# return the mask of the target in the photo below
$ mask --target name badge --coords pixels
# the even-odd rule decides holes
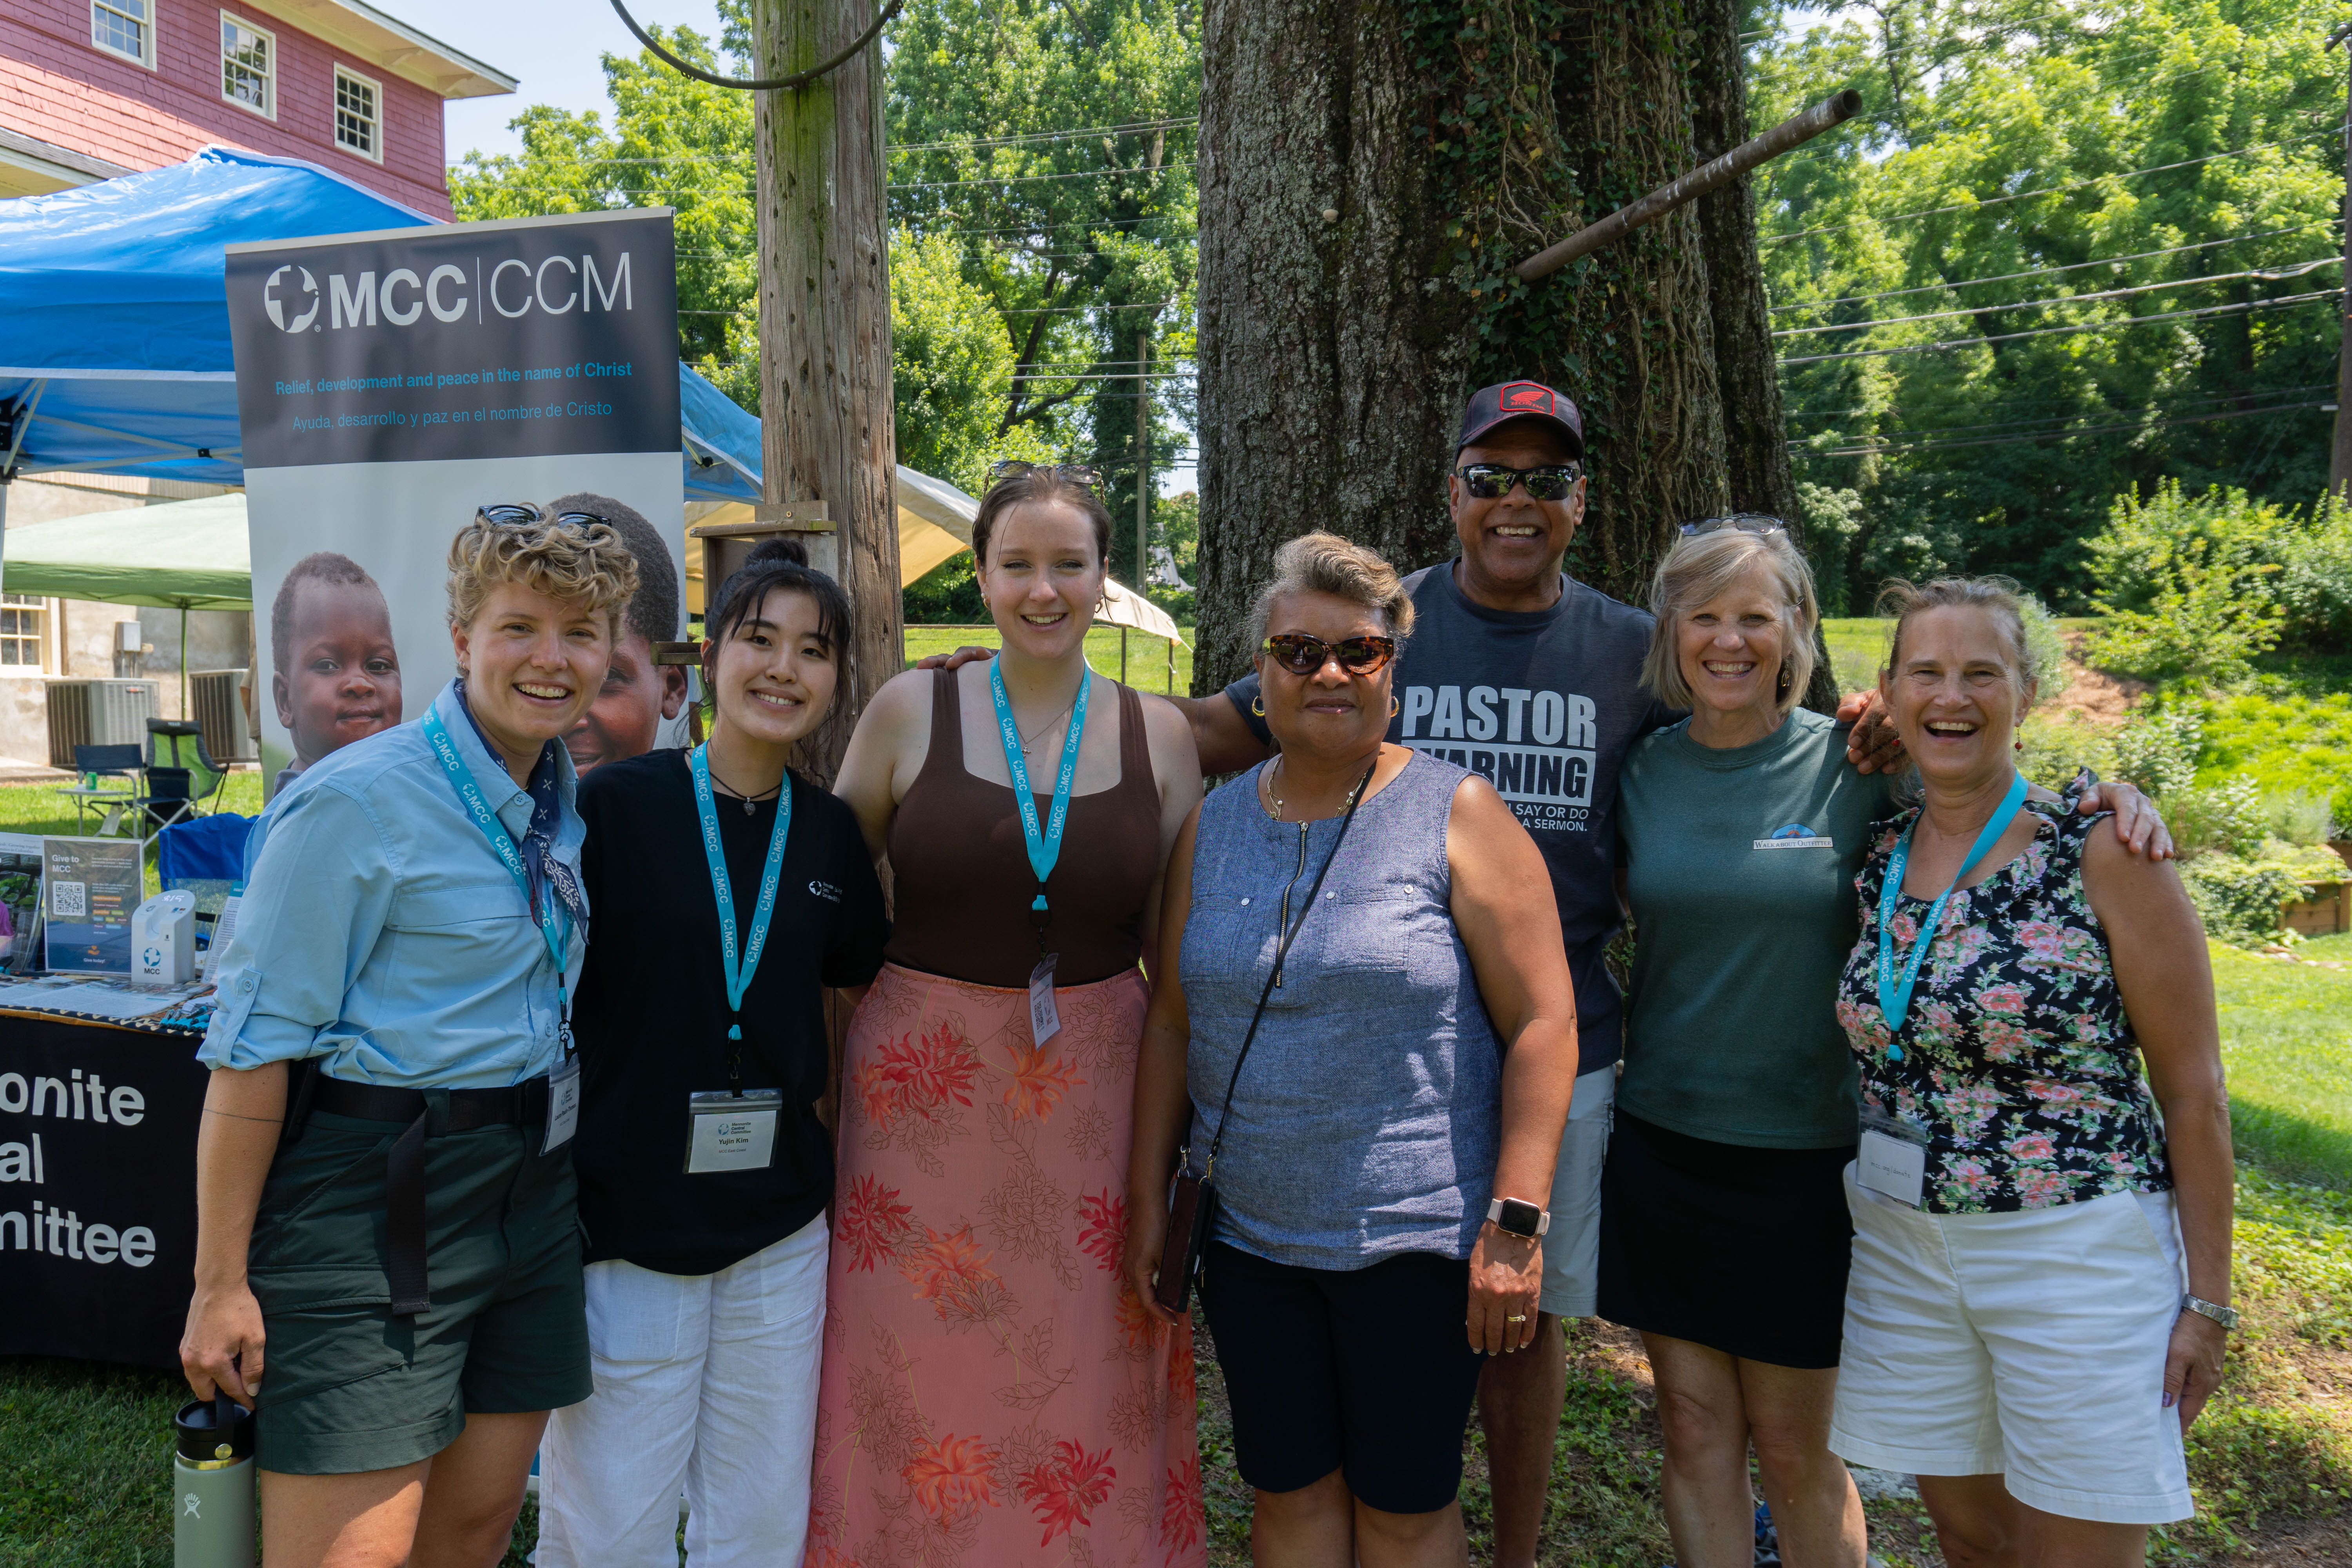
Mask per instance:
[[[1861,1131],[1857,1154],[1856,1184],[1915,1208],[1922,1207],[1927,1147],[1870,1128]]]
[[[1034,1044],[1043,1047],[1060,1028],[1054,992],[1054,971],[1059,955],[1049,953],[1045,956],[1032,973],[1028,984],[1029,1008]]]
[[[723,1090],[693,1092],[689,1095],[690,1134],[685,1170],[688,1174],[766,1169],[772,1163],[782,1099],[778,1089],[751,1089],[737,1094]]]
[[[548,1109],[542,1153],[549,1153],[569,1142],[574,1137],[582,1100],[582,1060],[576,1054],[551,1068],[548,1076]]]

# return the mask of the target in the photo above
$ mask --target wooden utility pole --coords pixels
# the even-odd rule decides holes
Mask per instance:
[[[866,47],[826,74],[794,89],[756,93],[763,489],[761,520],[785,523],[807,541],[813,563],[835,575],[848,594],[852,614],[841,685],[828,722],[803,750],[829,782],[856,718],[877,689],[904,666],[897,524],[890,307],[883,167],[882,58],[878,49]],[[767,79],[803,71],[831,58],[867,29],[875,16],[866,0],[751,0],[755,76]]]
[[[2345,263],[2341,282],[2345,291],[2339,311],[2343,333],[2339,354],[2339,382],[2335,419],[2330,479],[2330,491],[2347,500],[2352,500],[2352,22],[2340,25],[2328,38],[2328,47],[2343,46],[2347,54],[2347,98],[2345,131],[2346,189],[2343,202]]]

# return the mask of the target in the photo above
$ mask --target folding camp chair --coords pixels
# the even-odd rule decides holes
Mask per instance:
[[[106,814],[98,830],[100,836],[111,835],[126,811],[139,799],[139,774],[144,763],[137,744],[74,745],[75,770],[81,781],[79,785],[63,787],[59,792],[75,801],[78,827],[84,825],[88,809],[103,806]],[[103,784],[102,780],[121,781]]]
[[[201,724],[192,721],[170,721],[152,718],[145,721],[148,736],[147,765],[151,773],[163,769],[184,770],[188,774],[187,788],[181,797],[191,803],[184,815],[194,816],[198,802],[217,812],[228,771],[214,761],[204,745]]]

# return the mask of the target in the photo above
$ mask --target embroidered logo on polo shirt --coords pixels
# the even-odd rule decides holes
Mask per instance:
[[[1769,837],[1754,840],[1751,847],[1755,849],[1835,848],[1832,837],[1815,834],[1809,826],[1801,823],[1791,823],[1776,829]]]
[[[823,899],[838,903],[842,901],[842,890],[830,883],[820,880],[812,880],[808,885],[808,889],[812,894]]]

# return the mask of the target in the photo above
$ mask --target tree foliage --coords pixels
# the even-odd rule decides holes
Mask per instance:
[[[1831,611],[1859,609],[1880,576],[1956,570],[2007,572],[2071,609],[2092,590],[2084,545],[2117,494],[2147,494],[2168,478],[2196,492],[2216,483],[2301,505],[2325,484],[2339,313],[2323,295],[2340,287],[2345,71],[2321,43],[2352,10],[2343,0],[1874,0],[1771,19],[1751,63],[1756,122],[1768,123],[1849,84],[1865,92],[1867,121],[1767,166],[1759,205],[1795,463],[1811,510],[1852,520],[1842,537],[1814,542]],[[2109,324],[2155,314],[2175,319],[2119,329]]]
[[[1191,0],[915,0],[887,34],[895,397],[901,460],[976,492],[994,459],[1090,460],[1108,472],[1115,511],[1132,516],[1138,335],[1163,373],[1190,371],[1196,221],[1192,149],[1199,94],[1199,18]],[[758,411],[756,168],[751,94],[697,83],[644,53],[604,56],[610,113],[530,106],[513,123],[524,141],[520,155],[468,155],[450,174],[457,216],[473,220],[664,205],[677,208],[681,354],[748,410]],[[723,28],[716,40],[686,27],[652,30],[671,51],[704,68],[738,76],[751,70],[748,0],[718,0]],[[1151,384],[1153,468],[1165,469],[1181,450],[1194,408],[1189,378]]]

